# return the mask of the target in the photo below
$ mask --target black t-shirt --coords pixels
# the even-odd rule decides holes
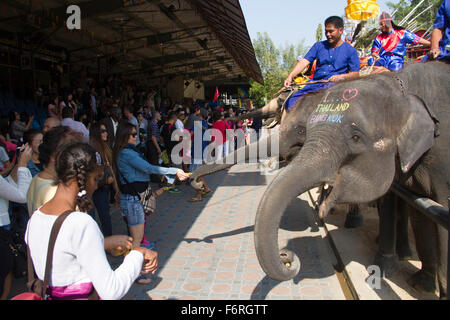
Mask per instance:
[[[174,130],[176,129],[175,126],[168,123],[166,123],[162,126],[161,131],[161,138],[162,138],[166,149],[167,149],[170,155],[170,152],[173,148],[177,142],[175,141],[171,141],[171,137]]]

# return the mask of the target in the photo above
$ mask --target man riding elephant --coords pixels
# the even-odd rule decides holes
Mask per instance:
[[[374,40],[371,52],[373,59],[375,59],[375,66],[379,66],[384,67],[392,71],[398,71],[404,68],[404,59],[406,55],[406,44],[421,44],[426,46],[430,46],[430,42],[418,36],[405,28],[397,26],[393,23],[392,18],[389,13],[383,12],[382,13],[379,19],[380,28],[382,32]],[[373,60],[369,59],[369,65],[373,65]]]
[[[344,28],[344,23],[341,17],[331,16],[325,20],[325,33],[328,40],[318,42],[310,49],[305,58],[299,59],[296,65],[285,80],[284,85],[287,89],[292,85],[295,77],[309,69],[309,66],[315,62],[316,66],[314,73],[314,77],[310,81],[302,82],[301,87],[298,91],[293,90],[283,90],[277,97],[273,99],[265,106],[259,109],[253,111],[243,116],[234,117],[233,120],[239,120],[252,117],[253,118],[274,119],[269,127],[279,124],[283,116],[282,111],[282,106],[286,101],[286,106],[285,110],[289,110],[301,97],[307,93],[319,91],[330,87],[334,85],[338,82],[355,79],[359,77],[360,63],[357,50],[341,39]]]
[[[320,81],[327,80],[330,82],[316,83],[306,85],[301,89],[294,93],[286,102],[286,109],[289,110],[301,96],[307,93],[315,92],[323,89],[331,87],[334,83],[358,78],[360,69],[360,63],[357,50],[341,39],[343,33],[344,25],[342,18],[335,16],[325,19],[325,33],[327,40],[315,43],[303,59],[298,62],[284,82],[285,87],[291,86],[294,78],[300,73],[309,67],[310,64],[317,59],[317,66],[312,81]]]

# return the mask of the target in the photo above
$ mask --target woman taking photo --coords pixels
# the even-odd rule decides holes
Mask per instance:
[[[108,143],[108,132],[104,124],[97,122],[91,126],[89,137],[91,146],[96,150],[97,162],[105,168],[103,177],[99,180],[97,189],[93,194],[92,199],[99,216],[102,230],[104,236],[107,237],[112,235],[112,227],[109,204],[109,197],[110,187],[112,187],[114,191],[117,209],[119,209],[120,193],[117,185],[114,176],[111,166],[112,160],[112,152]],[[95,211],[92,210],[88,212],[95,220]]]
[[[127,122],[123,121],[119,125],[117,132],[114,152],[115,168],[121,192],[120,197],[120,208],[128,226],[130,234],[133,239],[133,247],[145,246],[151,249],[154,245],[144,240],[145,220],[145,214],[140,199],[140,194],[144,192],[147,188],[150,180],[150,174],[160,174],[165,176],[170,184],[177,178],[182,181],[186,180],[189,176],[184,171],[177,168],[167,168],[154,166],[147,162],[144,157],[136,147],[138,131],[136,127]],[[146,283],[145,276],[138,279],[138,283]]]
[[[156,252],[140,247],[133,248],[116,270],[112,270],[104,251],[104,238],[96,223],[86,212],[90,210],[92,206],[90,199],[97,186],[97,182],[102,174],[102,167],[97,164],[96,153],[92,147],[83,143],[76,143],[67,145],[57,156],[55,166],[57,189],[54,197],[35,212],[30,219],[25,236],[37,276],[42,280],[44,275],[48,245],[48,241],[42,241],[49,238],[52,227],[58,216],[67,211],[72,212],[64,222],[56,240],[53,256],[53,261],[50,274],[49,287],[47,291],[51,299],[87,299],[94,288],[101,299],[119,299],[124,296],[140,273],[155,272],[158,264]]]
[[[10,219],[8,209],[9,202],[12,201],[19,203],[26,203],[26,195],[32,178],[30,173],[26,166],[31,157],[31,148],[27,145],[25,145],[17,160],[17,178],[15,181],[9,176],[5,178],[0,174],[0,228],[6,230],[11,230]],[[0,240],[0,300],[6,300],[9,294],[13,275],[13,260],[14,258],[10,248],[6,242]]]
[[[43,165],[41,163],[39,159],[39,147],[43,140],[43,135],[40,130],[33,129],[29,129],[24,134],[24,143],[28,143],[32,150],[32,156],[30,161],[28,162],[27,166],[32,176],[33,177],[40,173],[43,169]]]

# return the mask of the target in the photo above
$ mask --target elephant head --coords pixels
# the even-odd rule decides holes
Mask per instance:
[[[197,189],[202,185],[197,183],[197,178],[227,169],[238,163],[238,156],[242,155],[241,159],[247,163],[256,163],[259,158],[252,158],[252,154],[249,150],[255,150],[254,155],[260,155],[259,148],[266,148],[268,157],[278,157],[283,160],[290,161],[299,152],[305,141],[306,137],[306,125],[309,115],[316,106],[321,97],[319,94],[309,94],[298,101],[291,110],[283,113],[283,119],[279,127],[278,136],[276,140],[278,144],[277,148],[272,148],[273,140],[271,136],[267,136],[266,141],[258,141],[232,152],[224,159],[212,164],[203,165],[194,172],[191,177],[191,186]],[[275,108],[269,104],[261,109],[263,111],[257,114],[258,111],[246,114],[245,117],[250,117],[247,115],[272,115]],[[278,153],[274,153],[274,150],[278,150]]]
[[[272,181],[266,190],[258,207],[255,224],[255,246],[260,265],[269,277],[276,280],[283,281],[293,278],[299,271],[296,255],[285,250],[280,254],[277,241],[279,224],[283,213],[291,201],[303,193],[324,183],[333,184],[333,189],[321,206],[319,213],[323,218],[334,205],[342,203],[363,203],[373,201],[387,192],[393,181],[397,167],[397,156],[402,172],[407,172],[415,163],[433,145],[435,125],[423,101],[415,95],[404,95],[394,75],[388,74],[355,81],[345,82],[318,94],[319,98],[311,97],[316,103],[306,123],[306,140],[303,146],[288,165]],[[290,256],[291,260],[286,262],[285,256]]]

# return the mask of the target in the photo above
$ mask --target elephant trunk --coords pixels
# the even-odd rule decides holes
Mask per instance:
[[[269,185],[264,194],[257,210],[254,235],[255,247],[258,259],[262,268],[267,275],[271,278],[278,281],[284,281],[292,279],[300,270],[300,263],[298,257],[292,252],[286,249],[280,251],[278,247],[278,230],[282,216],[288,206],[296,197],[313,188],[318,186],[322,183],[331,181],[335,176],[340,162],[345,154],[336,154],[340,151],[334,152],[330,152],[331,148],[322,148],[317,146],[305,145],[296,158],[284,169],[277,175]]]
[[[226,157],[215,162],[216,163],[202,165],[202,166],[195,170],[191,176],[192,181],[191,185],[195,188],[198,178],[215,173],[216,172],[228,169],[229,168],[238,163],[256,163],[258,160],[258,156],[260,153],[260,148],[267,148],[267,157],[272,157],[277,155],[272,151],[271,142],[272,139],[270,135],[265,138],[263,138],[258,141],[256,141],[249,145],[247,145],[232,152]]]
[[[226,120],[233,121],[240,121],[246,119],[255,118],[262,119],[266,119],[274,117],[280,110],[280,104],[278,103],[278,99],[272,99],[268,104],[261,108],[247,113],[245,114],[234,117],[228,119]]]

